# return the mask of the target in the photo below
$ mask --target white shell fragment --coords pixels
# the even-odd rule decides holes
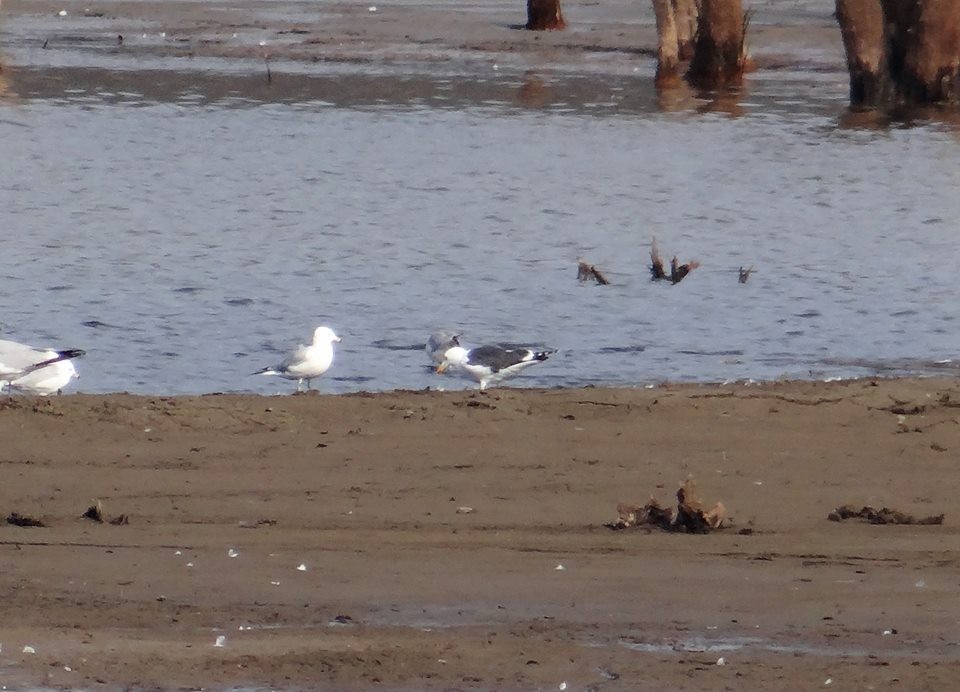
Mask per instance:
[[[305,564],[301,563],[297,568],[298,571],[307,571],[307,568]]]
[[[222,635],[218,635],[215,641],[214,646],[215,647],[221,648],[225,646],[226,640],[226,636]]]
[[[228,557],[233,558],[234,558],[238,557],[240,553],[231,547],[227,552]]]

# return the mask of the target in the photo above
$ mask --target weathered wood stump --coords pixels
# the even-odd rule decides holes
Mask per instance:
[[[671,0],[673,8],[676,27],[678,53],[681,61],[689,61],[693,58],[695,36],[697,31],[699,11],[696,0]]]
[[[745,40],[748,17],[743,13],[741,0],[700,0],[700,9],[693,55],[686,76],[687,81],[698,89],[717,89],[740,86],[746,61]]]
[[[561,30],[567,28],[561,9],[560,0],[527,0],[527,14],[528,20],[525,28],[529,30],[541,31],[546,30]]]
[[[850,102],[853,107],[895,107],[960,102],[960,0],[836,0],[836,15],[842,31],[850,76]]]
[[[960,68],[960,0],[881,0],[886,24],[887,68],[895,88],[897,101],[907,105],[957,102]]]
[[[889,81],[886,74],[885,55],[884,21],[882,8],[878,0],[836,0],[836,16],[840,24],[850,78],[850,104],[861,105],[877,105],[887,98],[889,91]]]
[[[652,0],[658,36],[658,59],[655,83],[659,87],[674,87],[680,84],[682,71],[681,64],[689,62],[693,56],[699,11],[695,0]]]
[[[680,65],[679,38],[674,4],[672,0],[652,0],[658,37],[658,59],[655,80],[656,87],[674,87],[679,85],[681,76]]]

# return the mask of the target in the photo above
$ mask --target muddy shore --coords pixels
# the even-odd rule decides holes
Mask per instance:
[[[952,380],[923,379],[727,386],[671,386],[654,389],[496,390],[491,393],[398,392],[373,395],[267,397],[223,395],[183,398],[119,395],[5,399],[0,407],[2,511],[36,517],[45,527],[1,526],[0,681],[11,686],[383,689],[560,689],[782,689],[812,689],[832,680],[839,689],[946,687],[959,669],[956,459],[960,444],[960,387]],[[723,501],[735,526],[710,536],[609,529],[618,502],[668,501],[685,477],[692,474],[706,502]],[[846,504],[890,506],[918,515],[946,513],[943,526],[883,526],[827,520],[830,510]],[[98,524],[80,515],[98,499],[107,519],[126,514],[126,525]]]
[[[561,32],[525,32],[525,3],[502,0],[475,0],[464,3],[335,3],[271,2],[130,2],[123,0],[105,0],[87,5],[57,0],[6,0],[0,11],[0,35],[4,36],[5,63],[22,66],[70,66],[94,64],[113,69],[215,70],[220,72],[263,71],[268,60],[274,72],[348,71],[369,74],[424,72],[492,76],[495,71],[512,72],[611,74],[652,73],[657,41],[651,4],[624,1],[564,3],[569,29]],[[751,55],[760,69],[844,72],[845,64],[839,28],[832,16],[832,3],[799,0],[792,2],[745,2],[753,10],[749,39]]]

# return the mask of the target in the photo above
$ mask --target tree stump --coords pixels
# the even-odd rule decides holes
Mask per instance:
[[[674,87],[680,84],[680,67],[679,40],[673,0],[652,0],[655,16],[658,39],[657,65],[655,83],[656,87]]]
[[[562,30],[566,28],[566,23],[562,14],[560,0],[527,0],[527,12],[528,20],[525,28],[529,30],[541,31],[546,30]]]
[[[875,107],[887,98],[889,93],[889,80],[886,72],[883,10],[878,0],[836,0],[836,16],[841,28],[850,79],[850,105]]]
[[[887,66],[896,90],[896,97],[899,102],[908,105],[957,102],[960,71],[960,0],[881,0],[886,23]]]
[[[716,89],[739,86],[742,82],[745,63],[745,39],[748,17],[743,13],[741,0],[701,0],[696,37],[694,44],[694,52],[686,78],[694,87],[704,89]]]
[[[836,15],[842,31],[850,76],[850,100],[853,107],[895,107],[960,102],[960,0],[836,0]]]
[[[671,0],[676,27],[678,51],[680,60],[686,62],[692,59],[694,51],[694,42],[697,30],[699,12],[696,0]]]

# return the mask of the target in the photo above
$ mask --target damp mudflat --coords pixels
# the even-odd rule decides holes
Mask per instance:
[[[757,70],[739,94],[658,95],[652,85],[653,61],[645,52],[596,48],[571,66],[569,46],[558,45],[558,63],[499,56],[488,38],[475,62],[442,60],[418,64],[383,57],[312,62],[295,55],[233,58],[223,46],[207,55],[195,34],[196,56],[175,55],[153,19],[122,30],[133,57],[118,52],[111,16],[79,18],[44,48],[39,47],[57,7],[21,13],[2,27],[10,63],[0,75],[0,226],[4,231],[2,335],[27,342],[85,348],[79,391],[175,394],[221,391],[288,392],[291,384],[248,376],[327,323],[343,337],[332,371],[316,385],[329,392],[472,386],[468,381],[431,374],[421,346],[433,329],[456,328],[471,345],[497,341],[558,348],[560,353],[515,381],[525,386],[646,385],[668,380],[701,382],[785,378],[817,379],[954,372],[957,305],[958,131],[940,120],[868,126],[847,112],[847,77],[821,36],[800,66]],[[649,281],[649,248],[654,236],[663,255],[702,264],[678,286]],[[605,272],[610,286],[579,285],[575,262],[581,256]],[[784,22],[826,25],[828,14],[794,2]],[[783,46],[769,38],[765,64],[774,65]],[[288,24],[306,10],[278,3]],[[755,269],[747,284],[738,283],[739,267]]]

